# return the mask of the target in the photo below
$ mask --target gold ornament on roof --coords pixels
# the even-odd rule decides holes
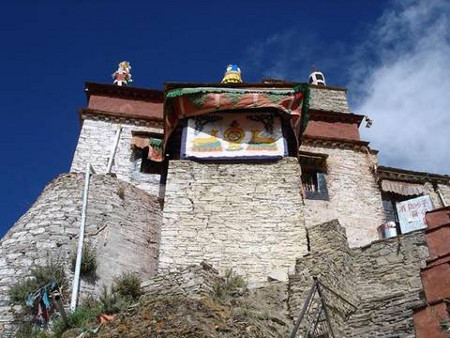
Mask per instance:
[[[225,84],[230,83],[242,83],[241,72],[240,68],[236,65],[228,65],[224,76],[221,82]]]

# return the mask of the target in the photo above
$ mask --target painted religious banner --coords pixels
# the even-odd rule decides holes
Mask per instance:
[[[430,197],[427,195],[411,199],[401,202],[397,202],[396,206],[402,233],[405,233],[424,228],[426,227],[425,218],[425,212],[433,210],[433,206]]]
[[[215,159],[213,160],[240,159],[246,160],[257,159],[273,159],[280,158],[286,155],[287,148],[284,136],[283,135],[280,117],[276,114],[264,113],[217,113],[189,118],[183,129],[182,146],[182,158]]]

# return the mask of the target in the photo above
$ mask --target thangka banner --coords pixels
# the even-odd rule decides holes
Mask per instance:
[[[238,159],[274,159],[284,157],[287,153],[287,148],[284,136],[282,131],[281,120],[278,115],[267,113],[218,113],[190,118],[189,118],[183,130],[182,145],[182,158],[215,159],[213,160]]]
[[[165,104],[165,132],[164,147],[168,139],[180,120],[201,116],[222,111],[261,109],[276,109],[282,114],[286,114],[288,118],[290,126],[298,141],[301,133],[306,128],[308,107],[309,89],[307,85],[300,84],[290,89],[246,88],[228,88],[206,87],[186,88],[170,90],[166,93]]]

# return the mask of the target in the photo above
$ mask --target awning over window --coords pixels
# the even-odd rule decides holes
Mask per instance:
[[[405,182],[397,181],[386,180],[382,180],[381,185],[382,190],[385,192],[389,192],[407,196],[421,195],[424,193],[423,186],[424,185]]]
[[[328,155],[327,154],[317,153],[308,152],[304,151],[300,151],[299,153],[299,157],[300,163],[302,166],[313,167],[319,169],[326,169],[326,161],[328,157]]]
[[[134,148],[143,149],[148,148],[148,154],[147,158],[153,161],[160,162],[163,160],[162,151],[162,139],[151,137],[150,135],[140,134],[134,134],[132,138],[131,144],[131,148],[134,149]]]

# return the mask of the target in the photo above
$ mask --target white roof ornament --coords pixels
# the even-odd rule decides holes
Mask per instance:
[[[309,84],[320,86],[326,86],[325,78],[323,73],[319,71],[315,70],[309,75]]]

